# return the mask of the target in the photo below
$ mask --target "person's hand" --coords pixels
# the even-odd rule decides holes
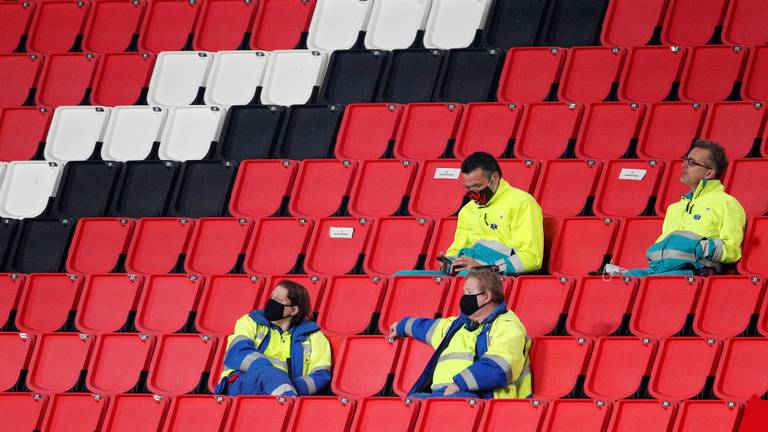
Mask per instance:
[[[452,394],[457,393],[461,390],[459,388],[455,383],[451,383],[445,388],[444,395],[444,396],[448,396]]]
[[[390,338],[394,338],[397,337],[396,325],[399,323],[395,322],[391,324],[389,329],[389,333],[388,337]]]
[[[470,268],[482,265],[482,264],[472,258],[465,256],[461,256],[453,260],[453,267],[454,271],[462,270],[463,269]]]

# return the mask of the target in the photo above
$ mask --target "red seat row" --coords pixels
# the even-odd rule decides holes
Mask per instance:
[[[77,2],[65,0],[3,2],[0,6],[0,21],[6,23],[0,33],[0,53],[10,53],[19,49],[43,53],[65,53],[78,48],[95,53],[122,52],[137,48],[147,52],[178,51],[190,45],[194,50],[234,50],[245,44],[252,49],[292,49],[298,44],[302,33],[307,30],[314,9],[315,1],[267,0],[252,1],[228,0],[181,1],[171,0],[139,0],[128,2],[117,0],[86,0]]]
[[[10,413],[6,431],[12,432],[39,429],[42,421],[43,430],[97,430],[124,431],[146,430],[179,431],[200,431],[221,430],[229,432],[251,431],[255,426],[264,431],[348,431],[352,432],[381,431],[426,432],[432,430],[460,431],[473,430],[486,432],[507,430],[513,423],[517,431],[578,432],[594,431],[621,432],[684,432],[702,430],[710,432],[733,432],[739,427],[742,405],[731,402],[692,400],[678,404],[646,400],[625,400],[614,403],[575,399],[554,401],[548,404],[538,401],[499,399],[487,401],[462,399],[435,399],[365,398],[357,401],[346,398],[325,397],[279,398],[264,396],[246,396],[235,398],[196,395],[180,396],[169,399],[146,394],[125,394],[107,398],[84,393],[60,393],[48,398],[25,393],[0,394],[0,413]]]
[[[755,395],[762,397],[767,391],[768,337],[730,338],[723,343],[710,339],[687,337],[665,338],[661,342],[633,337],[605,337],[597,339],[548,336],[534,339],[531,355],[534,398],[554,401],[580,390],[595,400],[618,400],[636,397],[645,391],[658,400],[679,401],[707,395],[707,381],[713,379],[713,395],[723,400],[745,401]],[[196,334],[170,334],[157,337],[133,333],[108,333],[96,336],[74,333],[49,333],[33,336],[22,333],[0,333],[0,348],[3,352],[0,382],[3,392],[24,385],[34,392],[49,395],[82,387],[97,394],[110,395],[126,393],[141,389],[144,374],[149,392],[166,396],[212,391],[218,382],[226,349],[226,339]],[[330,336],[334,353],[334,369],[331,388],[334,394],[345,397],[360,398],[385,393],[388,380],[392,379],[392,391],[399,396],[406,396],[434,352],[431,347],[413,339],[388,339],[383,336]],[[25,382],[19,383],[23,371],[27,371]],[[584,379],[583,390],[576,382]]]

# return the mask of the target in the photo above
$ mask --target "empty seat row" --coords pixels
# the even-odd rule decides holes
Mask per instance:
[[[677,100],[697,102],[711,102],[737,99],[739,95],[746,100],[763,100],[765,96],[764,78],[766,50],[762,47],[749,48],[736,46],[698,46],[686,48],[677,46],[655,46],[630,48],[610,47],[543,48],[522,48],[509,50],[499,84],[498,100],[504,102],[524,103],[556,100],[578,102],[598,102],[608,100],[618,100],[643,103]]]
[[[249,431],[256,425],[264,430],[313,431],[321,424],[331,430],[348,430],[354,432],[392,431],[403,432],[425,432],[450,425],[449,430],[474,430],[487,432],[506,429],[512,423],[518,431],[533,432],[544,430],[554,432],[567,431],[650,432],[707,430],[713,432],[732,432],[738,429],[743,405],[733,402],[689,400],[679,404],[647,400],[623,400],[614,403],[579,399],[549,402],[501,399],[487,401],[462,399],[429,399],[423,401],[390,397],[363,398],[359,400],[331,397],[310,397],[290,398],[263,396],[246,396],[233,398],[204,395],[185,395],[168,398],[150,394],[124,394],[107,397],[85,393],[60,393],[49,397],[28,393],[0,394],[0,412],[15,413],[6,427],[13,432],[44,428],[82,427],[88,430],[130,430],[197,431],[220,430],[231,432]]]
[[[640,397],[653,398],[663,401],[679,401],[694,398],[720,399],[728,401],[745,401],[754,396],[762,397],[768,390],[765,374],[768,357],[768,338],[731,338],[722,343],[709,339],[688,337],[664,339],[660,342],[632,337],[604,337],[596,340],[567,337],[540,337],[534,339],[531,354],[531,367],[534,377],[533,398],[551,400],[583,394],[596,400],[609,401]],[[154,393],[167,396],[211,391],[218,381],[226,348],[226,340],[198,334],[170,334],[155,336],[132,333],[105,333],[97,336],[79,333],[45,333],[35,336],[22,333],[0,333],[0,349],[3,355],[2,389],[30,390],[48,395],[65,391],[87,391],[108,395],[139,391],[144,387]],[[402,396],[407,394],[433,353],[432,347],[415,340],[394,340],[379,336],[348,336],[341,338],[331,336],[335,368],[330,389],[338,396],[357,398],[393,393]],[[386,388],[387,379],[392,379],[391,391]],[[713,380],[712,388],[707,388],[707,380]]]
[[[731,44],[761,45],[768,41],[768,34],[760,23],[768,16],[760,0],[716,0],[703,2],[692,0],[655,0],[644,2],[638,2],[631,0],[611,0],[607,9],[600,39],[604,45],[615,46],[640,46],[659,42],[669,45],[682,45],[686,46],[725,42]]]

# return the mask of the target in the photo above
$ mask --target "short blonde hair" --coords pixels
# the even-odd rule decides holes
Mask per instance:
[[[492,293],[492,301],[496,303],[502,303],[504,300],[504,293],[502,281],[499,275],[488,269],[482,269],[480,270],[471,270],[465,275],[465,280],[472,278],[477,280],[482,288]]]

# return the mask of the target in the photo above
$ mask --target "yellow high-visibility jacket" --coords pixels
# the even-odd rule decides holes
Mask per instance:
[[[517,274],[537,271],[541,268],[543,257],[543,218],[541,208],[533,197],[526,192],[511,186],[502,179],[496,192],[486,206],[479,206],[473,201],[468,202],[459,212],[458,221],[453,243],[446,252],[446,256],[457,256],[462,249],[472,247],[479,243],[499,253],[498,259],[493,262],[484,262],[484,264],[494,264],[499,266],[501,272],[507,274]]]

